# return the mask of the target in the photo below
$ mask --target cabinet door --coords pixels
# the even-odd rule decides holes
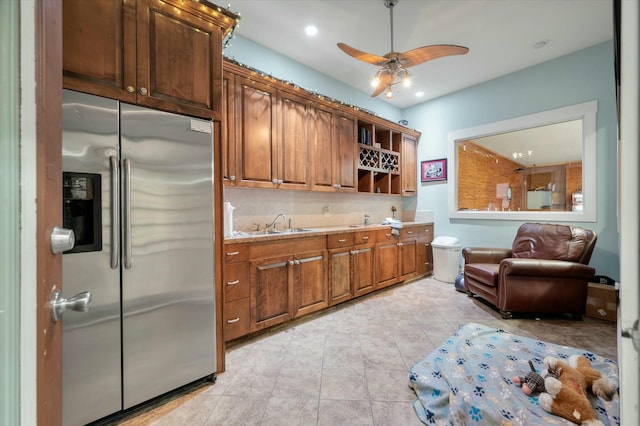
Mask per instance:
[[[399,280],[402,281],[414,277],[417,271],[417,264],[416,260],[417,254],[417,239],[406,239],[399,242],[398,247],[400,275]]]
[[[360,296],[374,290],[374,250],[372,246],[368,247],[361,247],[353,250],[353,277],[354,297]]]
[[[136,10],[134,2],[123,0],[103,1],[63,0],[63,84],[65,88],[134,103],[136,99],[135,89],[136,85]]]
[[[393,237],[390,241],[378,243],[376,247],[376,280],[378,289],[398,282],[398,248],[397,243]]]
[[[329,304],[332,305],[343,302],[352,298],[352,286],[351,263],[351,251],[349,247],[346,249],[337,249],[329,251]]]
[[[335,127],[336,131],[334,157],[334,179],[336,183],[341,191],[355,191],[356,187],[356,151],[357,143],[356,136],[357,124],[354,118],[341,115],[336,115],[335,120]]]
[[[294,299],[294,317],[298,317],[328,307],[327,274],[327,258],[326,251],[323,250],[318,252],[308,253],[298,256],[294,256],[294,277],[295,284]]]
[[[310,107],[309,132],[309,136],[311,151],[311,158],[310,165],[312,185],[312,189],[318,191],[335,191],[337,183],[333,181],[334,155],[334,140],[333,131],[334,121],[332,112],[318,105],[312,103]]]
[[[251,291],[250,295],[252,331],[259,330],[291,319],[293,297],[291,273],[289,262],[294,262],[291,256],[281,256],[272,258],[250,261],[250,281]]]
[[[236,127],[236,151],[238,158],[236,172],[236,184],[241,186],[271,188],[277,185],[277,176],[275,168],[277,163],[275,116],[276,90],[266,85],[242,77],[236,76],[235,86],[235,114],[237,122]]]
[[[433,268],[432,263],[432,250],[431,243],[423,240],[418,242],[417,249],[417,274],[420,276],[424,276],[432,273]]]
[[[222,98],[222,28],[188,10],[182,10],[162,0],[137,0],[137,104],[217,120],[221,120]]]
[[[235,84],[235,76],[230,73],[225,73],[223,79],[223,89],[222,123],[220,131],[222,147],[222,172],[224,185],[231,185],[235,183],[236,177],[236,155],[235,132],[235,108],[234,110],[235,100],[234,92]]]
[[[417,181],[417,144],[415,138],[402,134],[401,159],[402,192],[402,195],[411,196],[416,195]]]
[[[278,112],[279,116],[277,144],[277,176],[279,186],[284,189],[306,189],[310,188],[309,179],[309,146],[307,129],[308,113],[308,101],[301,97],[280,92],[278,93],[279,105]]]

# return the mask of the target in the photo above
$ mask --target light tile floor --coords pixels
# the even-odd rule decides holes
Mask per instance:
[[[408,385],[408,370],[417,362],[425,357],[463,324],[473,322],[504,329],[520,335],[565,345],[583,348],[616,360],[616,324],[586,317],[583,321],[574,321],[568,316],[525,317],[503,320],[497,312],[478,299],[472,299],[454,289],[453,285],[426,278],[391,288],[341,305],[310,318],[305,318],[229,348],[227,352],[226,369],[212,386],[204,386],[120,423],[127,426],[154,425],[420,425],[412,406],[415,397]]]

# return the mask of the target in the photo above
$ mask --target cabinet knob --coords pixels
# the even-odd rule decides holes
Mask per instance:
[[[229,176],[229,180],[231,181],[235,181],[236,179],[237,178],[233,175],[231,176]]]
[[[130,85],[126,87],[127,92],[132,93],[135,91],[134,87]]]
[[[272,183],[274,184],[278,184],[278,180],[276,179],[272,179]]]
[[[289,265],[293,266],[294,265],[294,261],[293,260],[289,260],[288,263]]]
[[[145,87],[141,87],[143,88],[140,88],[140,94],[145,95],[147,95],[147,89]]]

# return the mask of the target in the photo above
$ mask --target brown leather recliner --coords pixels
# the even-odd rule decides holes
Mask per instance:
[[[570,313],[575,320],[582,320],[585,312],[588,286],[588,281],[595,273],[595,269],[588,264],[596,243],[597,237],[596,232],[575,226],[533,223],[525,223],[519,227],[511,249],[466,247],[462,252],[465,261],[464,272],[464,285],[469,297],[477,295],[497,307],[504,318],[511,318],[513,312],[550,313]]]

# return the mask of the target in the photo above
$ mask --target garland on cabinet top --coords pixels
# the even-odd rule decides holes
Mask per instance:
[[[361,111],[367,114],[381,118],[385,120],[385,118],[372,111],[366,109],[355,105],[344,102],[322,94],[312,89],[302,87],[290,81],[278,78],[238,61],[233,58],[223,54],[225,60],[260,76],[267,81],[280,83],[289,86],[295,90],[303,90],[307,92],[321,100],[353,109],[356,111]],[[401,120],[398,124],[410,130],[416,131],[415,129],[407,127],[403,122],[405,120]]]

